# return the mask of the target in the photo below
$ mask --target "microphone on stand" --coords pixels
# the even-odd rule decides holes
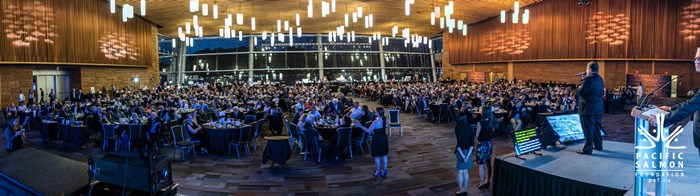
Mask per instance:
[[[683,77],[683,75],[680,75],[673,78],[662,86],[656,89],[649,94],[644,97],[639,101],[638,105],[640,108],[644,108],[647,107],[653,95],[670,84],[670,83],[679,78]]]
[[[579,77],[583,77],[587,75],[586,74],[585,72],[579,72],[581,73],[577,73],[575,76]]]

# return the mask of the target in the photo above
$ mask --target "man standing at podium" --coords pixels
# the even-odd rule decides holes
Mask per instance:
[[[697,91],[700,89],[696,89],[695,95],[689,100],[673,107],[661,106],[660,109],[670,112],[665,118],[664,126],[668,126],[679,122],[691,115],[694,115],[693,120],[693,132],[694,144],[700,151],[700,92]],[[696,72],[700,73],[700,46],[697,50],[694,61]],[[655,125],[655,116],[648,119],[650,124]]]
[[[577,90],[579,110],[578,109],[585,139],[585,144],[583,149],[576,153],[583,154],[591,154],[593,149],[600,151],[604,148],[602,146],[601,127],[603,112],[603,108],[604,82],[602,78],[598,73],[599,67],[595,61],[590,61],[587,66],[586,74]]]

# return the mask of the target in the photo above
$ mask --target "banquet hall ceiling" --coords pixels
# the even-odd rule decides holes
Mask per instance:
[[[364,18],[358,18],[357,23],[352,23],[344,30],[348,32],[353,31],[357,34],[365,34],[382,33],[382,35],[391,35],[392,28],[395,24],[401,29],[407,27],[411,28],[411,34],[416,34],[424,36],[435,36],[443,31],[439,25],[439,17],[434,26],[430,24],[430,15],[436,4],[441,7],[441,13],[444,17],[444,7],[449,1],[416,0],[410,9],[410,16],[404,15],[404,0],[336,0],[336,12],[321,18],[321,0],[313,0],[313,18],[307,18],[307,10],[308,0],[200,0],[200,4],[208,3],[209,9],[208,16],[202,16],[201,12],[194,12],[198,15],[199,25],[203,27],[203,35],[208,36],[219,36],[219,28],[224,28],[224,20],[227,14],[232,14],[234,21],[233,29],[237,31],[242,30],[244,34],[251,34],[250,17],[256,17],[256,30],[253,34],[260,34],[264,31],[270,32],[276,29],[277,19],[288,20],[290,25],[295,27],[295,14],[300,12],[302,32],[307,33],[326,33],[338,26],[343,25],[346,11],[351,15],[359,5],[363,7],[363,15],[373,13],[374,25],[370,28],[364,28]],[[159,32],[166,35],[177,37],[179,26],[185,28],[185,22],[192,22],[194,13],[189,11],[189,0],[147,0],[147,12],[145,17],[160,26]],[[512,10],[515,0],[456,0],[453,18],[463,21],[467,24],[477,22],[487,18],[499,15],[501,10]],[[129,4],[134,6],[135,14],[140,14],[140,0],[117,0],[117,5]],[[236,14],[241,10],[245,17],[243,25],[235,25]],[[219,11],[219,19],[213,19],[212,6],[217,3]],[[523,7],[542,0],[520,0],[519,4]],[[326,0],[329,4],[332,0]]]

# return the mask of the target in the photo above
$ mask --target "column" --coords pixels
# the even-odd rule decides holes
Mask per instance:
[[[436,74],[435,65],[434,55],[435,55],[433,50],[431,49],[429,49],[430,53],[430,58],[432,74],[433,82],[437,82],[437,78]]]
[[[386,81],[387,77],[386,78],[385,60],[385,54],[383,50],[383,46],[382,46],[381,42],[377,42],[379,50],[379,54],[380,54],[379,58],[380,60],[381,76],[381,80]]]
[[[248,43],[249,41],[249,59],[248,64],[249,64],[248,68],[249,70],[248,74],[249,78],[249,81],[254,81],[254,70],[253,72],[254,66],[254,45],[253,41],[251,41],[253,38],[252,34],[249,38]]]
[[[178,38],[177,45],[179,46],[177,49],[177,67],[176,72],[177,78],[176,82],[177,82],[176,86],[177,85],[184,83],[184,73],[186,65],[186,50],[187,48],[184,42],[185,41],[180,41]]]
[[[324,77],[324,69],[323,59],[325,59],[321,57],[323,57],[322,36],[321,34],[317,34],[317,43],[318,53],[317,57],[319,72],[319,81],[323,81]]]

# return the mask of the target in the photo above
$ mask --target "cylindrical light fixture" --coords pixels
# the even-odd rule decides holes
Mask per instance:
[[[256,19],[255,17],[251,17],[251,30],[254,31],[256,30]]]
[[[500,20],[502,24],[506,22],[506,11],[504,10],[502,10],[500,16]]]
[[[301,27],[297,27],[297,37],[299,37],[299,39],[302,35],[302,28]]]
[[[512,20],[513,24],[517,24],[518,23],[518,19],[519,13],[515,12],[512,14]]]
[[[285,20],[284,23],[284,27],[285,31],[287,29],[289,29],[289,22]]]
[[[336,0],[332,0],[331,3],[331,12],[335,13],[336,11]]]
[[[218,19],[218,5],[216,4],[214,4],[212,10],[213,14],[213,18],[216,19]]]
[[[240,31],[238,32],[239,40],[240,41],[242,41],[243,37],[242,35],[242,31]]]
[[[141,15],[144,16],[146,15],[146,2],[145,0],[141,0],[140,3],[140,5]]]
[[[277,22],[277,32],[281,32],[282,26],[281,20],[278,19]]]
[[[523,25],[524,24],[528,24],[529,22],[530,15],[529,13],[529,9],[525,9],[524,12],[522,20]]]
[[[239,25],[243,25],[244,23],[244,17],[243,13],[237,13],[236,18],[237,16],[237,24]]]
[[[354,12],[352,14],[352,21],[353,23],[357,23],[357,18],[358,20],[357,14],[358,13]]]
[[[344,20],[345,18],[344,22],[344,26],[347,26],[345,27],[349,26],[349,15],[346,13],[344,16]]]
[[[175,48],[176,48],[177,44],[176,39],[172,39],[172,47]]]
[[[190,22],[186,22],[185,25],[185,32],[186,34],[190,34],[191,32],[191,24]]]
[[[435,12],[431,12],[431,25],[435,25]]]
[[[110,11],[113,15],[116,11],[116,4],[115,0],[110,0]]]
[[[265,31],[263,31],[262,36],[262,40],[266,40],[267,38],[267,32]]]
[[[373,14],[370,14],[368,15],[369,19],[369,27],[373,27]]]
[[[204,16],[208,16],[208,4],[204,3],[203,5],[202,3],[202,15]]]
[[[408,16],[410,15],[410,5],[409,1],[405,1],[405,15]]]
[[[358,17],[359,18],[363,18],[363,9],[360,5],[357,9]]]
[[[440,19],[440,28],[443,29],[445,28],[445,19],[446,18],[442,17]]]
[[[296,21],[295,22],[296,26],[300,26],[300,14],[298,13],[296,13],[295,17]]]

